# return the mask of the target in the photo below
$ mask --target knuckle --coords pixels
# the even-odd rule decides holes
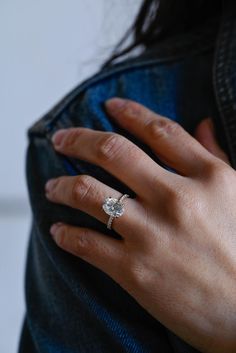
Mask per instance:
[[[85,228],[80,230],[80,233],[76,239],[75,244],[75,252],[81,256],[84,255],[88,255],[89,251],[91,251],[91,246],[89,243],[89,230]]]
[[[171,135],[175,135],[179,133],[181,129],[180,125],[174,121],[170,119],[162,117],[159,118],[151,121],[147,126],[148,134],[152,137],[150,138],[156,139],[165,138]]]
[[[167,186],[164,191],[165,195],[166,196],[164,196],[167,203],[171,205],[175,204],[180,201],[181,197],[181,193],[174,188],[172,187]]]
[[[125,115],[136,116],[140,116],[138,115],[142,114],[143,108],[139,103],[132,101],[127,100],[126,103],[123,108],[123,112]]]
[[[121,152],[123,146],[125,141],[125,139],[121,136],[117,134],[109,134],[109,135],[104,138],[104,137],[99,141],[97,151],[98,159],[103,161],[104,162],[109,162],[118,157]]]
[[[158,174],[155,174],[150,182],[150,188],[152,192],[152,195],[154,195],[159,198],[161,197],[164,204],[172,204],[178,202],[181,198],[185,191],[183,185],[180,183],[174,184],[174,185],[161,180]]]
[[[90,193],[93,184],[91,176],[86,175],[81,175],[77,177],[72,188],[72,200],[76,203],[84,201]]]
[[[142,288],[144,284],[148,283],[147,282],[148,276],[148,267],[145,266],[146,264],[136,260],[132,260],[134,261],[130,261],[129,266],[129,281],[131,285],[131,287],[136,287],[134,288],[140,287]]]
[[[176,225],[182,218],[184,208],[188,210],[192,202],[192,196],[191,185],[186,184],[182,183],[182,180],[173,184],[160,183],[160,180],[158,180],[153,188],[152,187],[153,192],[151,196],[152,201],[157,208],[160,216],[166,222],[177,222]],[[156,205],[156,199],[160,200]]]
[[[213,157],[214,158],[211,158],[205,162],[205,169],[204,171],[207,178],[210,179],[221,176],[225,175],[226,171],[225,165],[219,160]]]
[[[206,171],[207,179],[211,181],[211,182],[215,180],[217,183],[229,185],[232,182],[230,181],[235,182],[235,173],[233,169],[227,164],[221,160],[217,160],[217,161],[210,162],[207,164]]]

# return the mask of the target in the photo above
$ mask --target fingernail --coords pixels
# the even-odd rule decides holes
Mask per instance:
[[[65,135],[66,135],[67,131],[66,129],[62,129],[60,130],[59,130],[53,134],[52,139],[52,143],[57,147],[61,145]]]
[[[51,192],[53,189],[55,185],[57,180],[55,179],[50,179],[45,185],[45,191],[47,192]]]
[[[123,109],[126,104],[127,104],[127,100],[126,99],[118,98],[112,98],[105,101],[105,105],[108,110],[112,113],[114,113],[118,112]]]
[[[50,227],[50,232],[54,240],[58,240],[59,237],[58,230],[63,224],[64,223],[59,222],[54,224]]]

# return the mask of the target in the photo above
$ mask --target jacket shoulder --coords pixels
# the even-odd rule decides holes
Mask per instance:
[[[177,35],[150,47],[141,54],[135,57],[129,58],[98,71],[98,72],[76,86],[56,103],[50,110],[36,121],[28,130],[29,135],[44,135],[50,132],[56,126],[61,127],[76,126],[81,125],[87,127],[96,128],[96,124],[92,118],[96,110],[97,115],[96,120],[104,121],[103,106],[103,102],[113,96],[118,96],[133,99],[145,104],[155,111],[157,107],[154,104],[156,98],[155,91],[158,85],[158,91],[160,92],[164,86],[163,78],[167,87],[173,73],[172,68],[187,57],[191,60],[207,51],[211,51],[214,47],[215,43],[213,39],[216,33],[218,20],[214,18],[211,23],[201,27],[187,34]],[[97,128],[103,128],[99,123]],[[162,109],[158,105],[159,113]],[[110,129],[113,127],[105,126]],[[85,114],[85,120],[82,119]]]

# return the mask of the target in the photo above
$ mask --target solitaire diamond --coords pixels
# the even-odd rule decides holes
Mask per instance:
[[[115,217],[120,217],[124,212],[124,206],[123,204],[119,202],[119,200],[115,198],[107,197],[104,202],[103,206],[102,206],[104,211],[109,215]]]

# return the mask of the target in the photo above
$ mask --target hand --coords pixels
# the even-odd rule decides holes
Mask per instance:
[[[236,183],[236,173],[228,164],[226,155],[218,148],[215,156],[189,134],[176,122],[158,115],[139,104],[128,100],[112,99],[106,105],[108,113],[122,126],[152,148],[161,160],[178,172],[173,173],[161,167],[140,148],[121,135],[84,128],[72,128],[57,132],[53,138],[54,147],[58,152],[97,164],[119,179],[137,194],[137,198],[133,199],[129,198],[124,201],[126,211],[121,217],[113,221],[113,229],[122,236],[122,241],[87,228],[82,228],[60,223],[52,226],[51,233],[58,246],[104,271],[131,295],[139,304],[164,325],[191,345],[203,352],[216,353],[236,353]],[[106,196],[119,197],[119,192],[88,175],[72,176],[65,176],[52,180],[46,185],[46,196],[52,201],[80,209],[106,224],[108,219],[101,206]],[[196,132],[197,138],[205,142],[210,150],[218,145],[206,129],[199,126]],[[209,145],[209,135],[212,139]]]

